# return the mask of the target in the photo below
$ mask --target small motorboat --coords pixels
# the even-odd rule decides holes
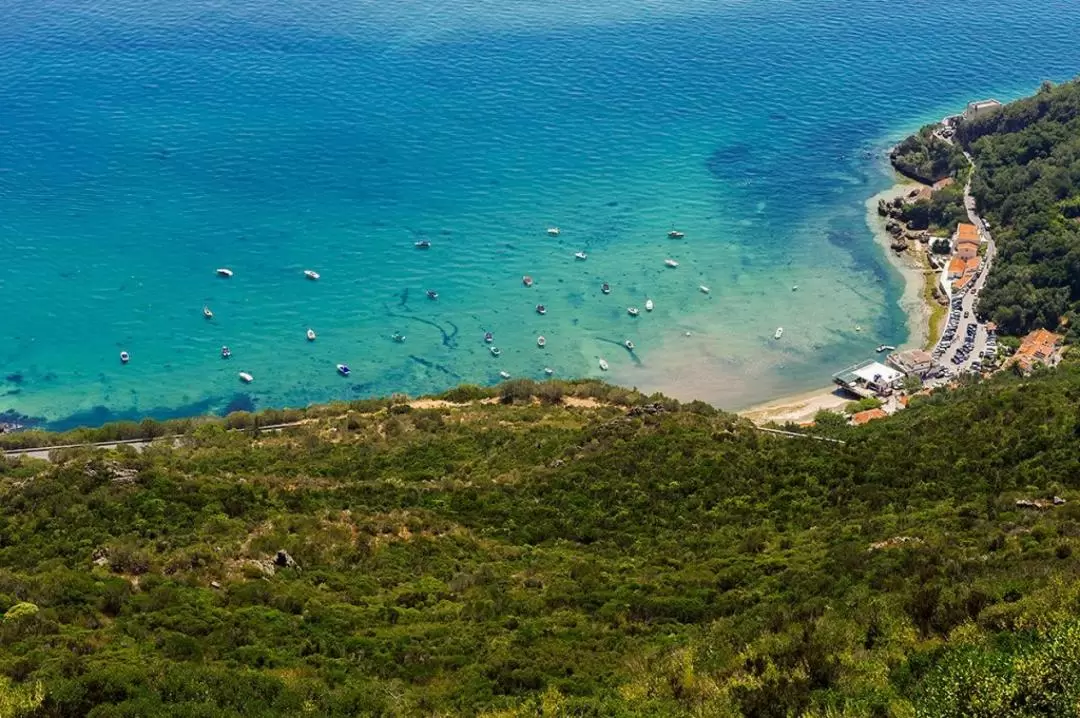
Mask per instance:
[[[647,299],[645,305],[645,309],[649,312],[653,311],[654,307],[654,303],[651,299]]]
[[[210,310],[208,306],[204,306],[202,310],[203,315],[207,319],[212,319],[214,315],[212,311]]]
[[[312,270],[307,270],[307,269],[302,272],[306,278],[310,280],[320,280],[320,274]]]
[[[792,286],[792,290],[793,292],[798,290],[798,286],[797,284]]]
[[[601,289],[602,293],[606,295],[611,293],[611,289],[610,285],[606,282],[604,282],[601,287]]]
[[[309,328],[306,332],[306,337],[308,341],[315,341],[316,337],[316,334],[313,329]]]
[[[436,300],[437,300],[439,295],[436,291],[432,290],[427,290],[426,293],[429,299]]]
[[[546,340],[544,336],[538,336],[536,342],[538,347],[543,349],[546,345]]]
[[[583,251],[578,251],[580,252],[576,252],[574,256],[579,260],[586,260],[587,258],[587,254]]]
[[[130,356],[127,351],[120,351],[120,360],[123,364],[127,364],[130,360]]]
[[[855,327],[855,331],[857,332],[861,332],[861,327],[860,325],[856,325]]]
[[[781,338],[783,333],[783,329],[782,327],[778,327],[775,332],[774,335],[774,339],[779,339]]]
[[[227,346],[222,346],[221,351],[221,357],[224,359],[229,359],[231,356],[231,349]]]
[[[228,278],[232,277],[234,273],[231,269],[225,268],[219,268],[215,270],[217,275],[223,277]]]
[[[624,345],[629,351],[633,352],[635,348],[635,347],[634,343],[630,340],[625,340]]]
[[[493,342],[493,333],[491,332],[486,332],[484,336],[484,341],[489,344]]]
[[[501,355],[501,351],[498,347],[492,346],[489,350],[491,354],[495,357],[499,357]]]
[[[672,239],[681,239],[685,236],[683,232],[672,229],[672,230],[668,232],[668,237]]]
[[[680,265],[676,260],[669,258],[664,260],[665,265],[670,268],[676,268]]]
[[[253,377],[250,373],[246,372],[240,372],[238,375],[241,381],[245,383],[250,383],[253,381]]]
[[[547,229],[547,234],[550,236],[560,236],[560,229],[557,227],[552,227]]]
[[[522,281],[525,287],[533,287],[533,280],[530,276],[526,275],[522,277]]]
[[[499,372],[499,376],[503,379],[506,380],[511,378],[511,376],[508,372],[504,370]]]
[[[610,368],[606,360],[602,358],[600,358],[598,363],[599,367],[602,371],[606,371]]]
[[[544,369],[544,373],[549,376],[550,376],[554,374],[554,369],[553,369],[549,367],[545,367]]]
[[[414,247],[418,249],[429,249],[431,246],[431,242],[427,240],[419,240],[414,243]]]
[[[630,316],[635,317],[639,316],[639,310],[635,307],[628,307],[627,312]]]
[[[535,309],[538,314],[541,315],[545,315],[547,310],[546,311],[546,306],[542,304],[538,304]]]
[[[337,364],[336,367],[338,373],[345,377],[349,377],[351,370],[347,365],[341,364]]]
[[[405,340],[405,335],[398,332],[395,332],[392,336],[392,340],[398,343],[403,343]]]
[[[893,351],[897,348],[891,345],[887,345],[881,344],[876,349],[877,353],[882,353],[888,351]]]
[[[704,285],[700,285],[699,290],[704,294],[709,294],[711,290],[708,286]]]

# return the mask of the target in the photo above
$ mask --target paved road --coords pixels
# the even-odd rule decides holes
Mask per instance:
[[[982,353],[986,350],[990,336],[985,323],[976,319],[975,310],[979,294],[983,289],[996,253],[996,247],[984,220],[977,214],[974,199],[970,192],[970,176],[964,188],[964,204],[970,221],[977,229],[981,238],[985,240],[985,251],[979,273],[976,279],[960,297],[960,306],[956,308],[955,297],[951,303],[947,323],[936,347],[940,352],[940,363],[957,374],[970,369],[975,361],[985,361]],[[954,358],[968,339],[967,326],[975,324],[976,330],[973,339],[969,342],[970,350],[966,358],[954,364]],[[944,339],[950,330],[952,326],[955,333],[950,342]],[[964,154],[974,170],[974,160],[965,150]]]
[[[94,448],[108,451],[123,446],[130,447],[137,451],[141,451],[148,446],[154,443],[170,443],[173,447],[177,445],[183,435],[172,435],[151,439],[134,439],[105,442],[60,445],[2,451],[3,455],[8,458],[27,457],[47,460],[51,460],[51,452],[58,450],[80,448]],[[302,425],[304,421],[262,426],[258,427],[258,431],[276,431]],[[251,431],[247,428],[232,429],[229,431]]]

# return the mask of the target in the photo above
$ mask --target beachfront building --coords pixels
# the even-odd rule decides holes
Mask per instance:
[[[867,360],[836,373],[833,377],[834,383],[857,396],[867,397],[891,394],[893,389],[899,386],[904,376],[901,372],[878,362],[871,360]]]
[[[964,119],[969,120],[983,116],[1000,108],[1003,104],[993,98],[984,100],[969,102],[963,114]]]
[[[934,366],[934,360],[930,353],[916,349],[891,354],[887,359],[887,364],[909,376],[924,377]]]
[[[948,280],[955,280],[964,276],[966,265],[965,260],[959,257],[954,256],[949,263],[947,271]]]

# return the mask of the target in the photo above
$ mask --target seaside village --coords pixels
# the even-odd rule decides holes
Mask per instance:
[[[905,408],[910,396],[953,384],[961,375],[985,375],[1007,369],[1027,375],[1038,365],[1054,366],[1060,359],[1063,337],[1041,328],[1020,339],[1019,346],[1000,345],[995,325],[976,314],[977,300],[993,261],[995,248],[988,224],[978,216],[966,186],[963,197],[969,221],[959,223],[951,236],[938,236],[926,229],[916,229],[902,219],[905,207],[921,201],[931,201],[936,193],[954,184],[954,177],[947,177],[930,184],[921,184],[890,201],[882,200],[877,211],[885,223],[893,251],[908,254],[911,262],[922,269],[927,282],[927,292],[946,313],[943,321],[931,325],[931,331],[939,335],[930,351],[919,349],[896,351],[894,346],[878,346],[879,358],[869,359],[839,371],[832,378],[841,391],[851,395],[860,411],[851,411],[850,422],[858,426]],[[956,122],[963,117],[969,118],[994,111],[1002,105],[993,99],[969,103],[963,115],[944,118],[933,133],[943,141],[951,142]]]

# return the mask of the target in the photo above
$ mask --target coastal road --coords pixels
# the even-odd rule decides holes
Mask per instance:
[[[960,309],[954,309],[950,303],[949,324],[955,320],[955,335],[951,342],[945,343],[939,338],[938,349],[943,350],[939,361],[946,367],[958,374],[971,369],[972,364],[976,361],[983,361],[982,353],[987,347],[989,336],[985,321],[979,321],[976,317],[976,307],[978,299],[988,277],[996,252],[996,248],[991,234],[984,221],[977,213],[974,199],[970,192],[971,179],[970,175],[964,189],[963,202],[970,222],[976,227],[985,248],[979,273],[976,279],[962,296]],[[972,323],[976,324],[976,332],[972,348],[964,360],[958,363],[952,361],[966,340],[966,327]],[[965,156],[974,171],[975,164],[970,154],[964,151]]]
[[[183,435],[172,435],[149,439],[133,439],[103,442],[34,447],[22,449],[6,450],[1,453],[7,458],[24,457],[52,461],[51,452],[66,449],[88,448],[99,449],[107,451],[115,449],[121,446],[128,446],[139,452],[154,443],[161,444],[167,443],[175,447]],[[277,431],[302,425],[307,422],[300,421],[289,423],[270,425],[257,427],[257,431]],[[239,428],[228,431],[251,431],[251,428]]]

